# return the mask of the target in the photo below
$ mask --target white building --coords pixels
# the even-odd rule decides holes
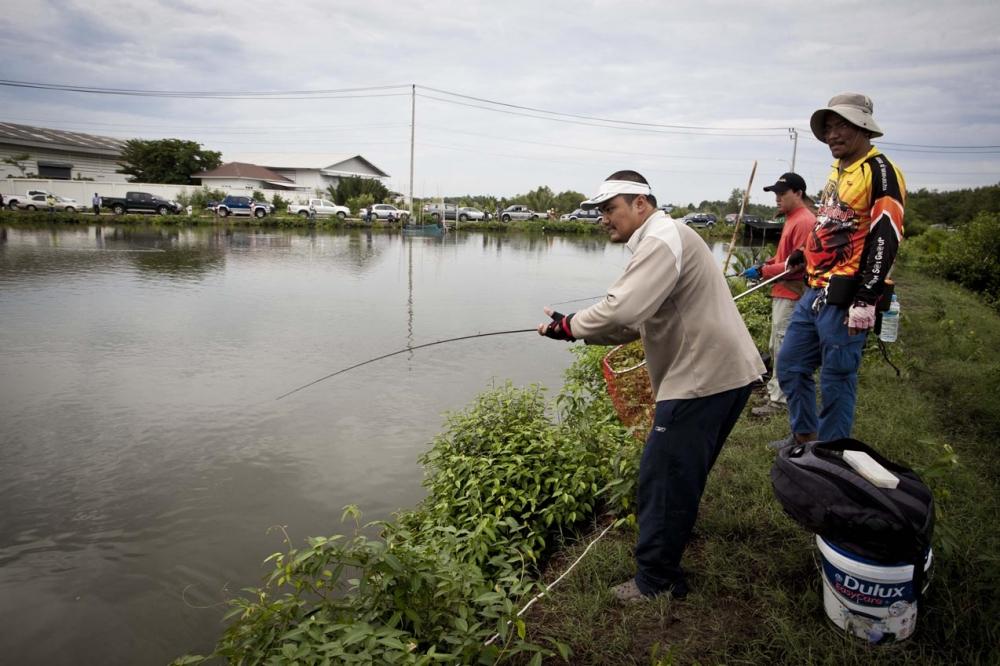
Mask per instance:
[[[228,162],[215,169],[199,172],[191,175],[192,178],[200,179],[202,186],[211,189],[217,189],[226,191],[255,190],[272,190],[305,192],[308,188],[300,186],[294,181],[267,168],[253,164],[241,162]]]
[[[85,179],[107,182],[127,182],[127,175],[117,173],[118,161],[125,141],[109,137],[9,123],[0,122],[0,178],[16,177],[29,177],[58,180],[78,180]],[[14,164],[5,161],[24,155],[29,157]]]
[[[269,153],[241,154],[242,161],[260,165],[271,171],[296,183],[296,189],[324,192],[331,186],[336,187],[342,178],[355,176],[366,178],[385,179],[390,175],[359,154],[347,154],[326,156],[292,155],[284,155]],[[202,179],[203,184],[208,184]]]

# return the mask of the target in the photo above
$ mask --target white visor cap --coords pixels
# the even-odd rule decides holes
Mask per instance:
[[[652,192],[650,186],[647,184],[630,181],[614,180],[607,180],[602,183],[597,194],[581,203],[581,208],[587,209],[594,208],[607,201],[621,194],[641,194],[649,196]]]

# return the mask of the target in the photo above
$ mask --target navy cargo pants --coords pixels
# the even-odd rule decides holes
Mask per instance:
[[[636,584],[645,595],[652,595],[672,589],[687,590],[680,560],[696,520],[699,505],[708,475],[751,394],[751,386],[747,386],[700,398],[657,401],[653,427],[646,442],[639,468],[638,501],[639,536],[636,551],[637,569]]]

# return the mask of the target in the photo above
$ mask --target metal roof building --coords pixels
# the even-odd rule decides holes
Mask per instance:
[[[34,177],[56,179],[85,179],[126,182],[126,176],[115,173],[119,167],[117,163],[124,141],[117,138],[10,123],[0,122],[0,178],[11,177]],[[26,155],[28,159],[14,159]],[[7,160],[13,160],[17,164],[10,164]]]

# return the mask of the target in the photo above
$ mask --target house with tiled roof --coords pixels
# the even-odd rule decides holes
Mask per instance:
[[[202,185],[211,189],[232,190],[280,190],[284,191],[307,190],[308,187],[299,186],[296,182],[265,167],[245,162],[229,162],[222,165],[217,168],[192,174],[192,178],[199,179]]]
[[[110,137],[10,123],[0,121],[0,178],[28,176],[56,180],[88,179],[109,182],[127,182],[125,174],[118,174],[120,153],[124,146],[124,140]],[[26,155],[26,159],[14,159]]]
[[[240,153],[241,161],[261,165],[273,172],[292,180],[302,189],[323,192],[329,187],[336,187],[342,177],[356,177],[382,179],[389,178],[389,174],[360,154],[321,155],[266,153]]]

